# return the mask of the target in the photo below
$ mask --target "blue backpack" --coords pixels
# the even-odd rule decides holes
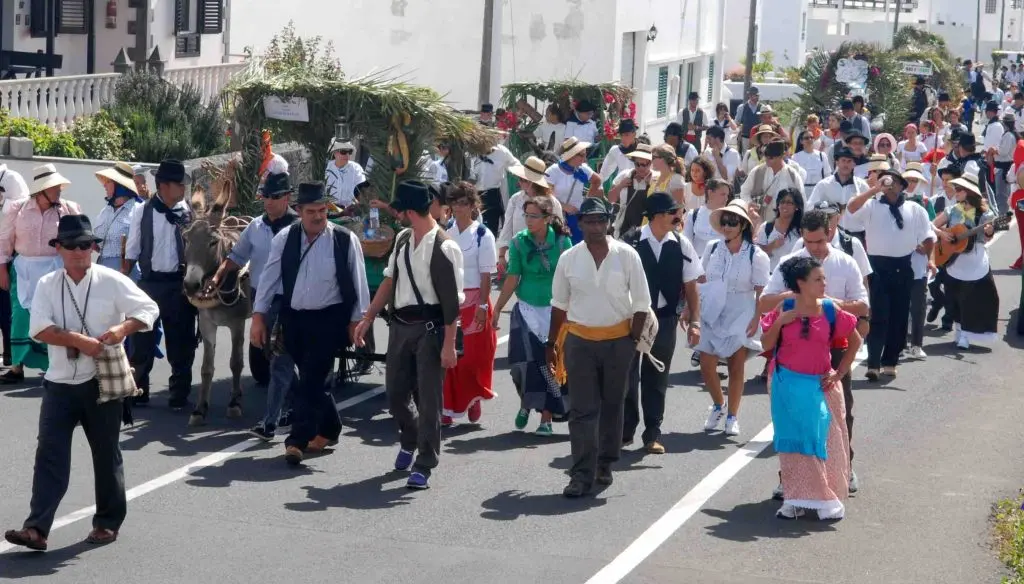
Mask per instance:
[[[825,298],[822,303],[824,314],[830,325],[830,342],[835,335],[836,317],[836,311],[834,303],[831,299]],[[795,305],[795,298],[787,298],[783,301],[782,310],[784,311],[788,311],[793,309]]]

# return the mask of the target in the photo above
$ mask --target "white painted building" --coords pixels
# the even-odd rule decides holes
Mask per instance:
[[[722,27],[725,4],[716,0],[494,0],[487,100],[496,102],[504,83],[576,78],[588,82],[621,81],[637,89],[638,120],[655,137],[660,139],[660,129],[683,107],[688,91],[698,91],[705,107],[721,98]],[[390,68],[413,82],[432,87],[445,95],[455,108],[474,111],[480,103],[486,0],[445,0],[441,10],[438,2],[429,0],[277,0],[235,0],[230,21],[230,52],[237,53],[249,45],[259,53],[286,22],[293,21],[300,37],[320,36],[333,42],[344,72],[351,77]],[[269,26],[267,14],[275,15]]]
[[[112,62],[122,47],[127,49],[134,60],[137,37],[137,0],[0,0],[0,50],[32,53],[46,50],[46,10],[48,5],[53,6],[59,21],[53,41],[55,54],[63,57],[63,64],[54,74],[62,76],[113,72]],[[167,69],[214,65],[228,61],[224,30],[231,0],[146,0],[148,4],[148,35],[142,34],[146,41],[143,51],[144,59],[157,47]],[[17,78],[24,78],[26,71],[16,71]],[[306,3],[294,0],[297,5]]]

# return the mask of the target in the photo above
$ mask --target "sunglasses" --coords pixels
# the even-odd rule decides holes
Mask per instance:
[[[733,216],[725,215],[723,213],[723,217],[719,221],[720,225],[724,227],[739,227],[742,223],[741,218]]]
[[[87,243],[67,244],[61,244],[61,247],[67,250],[72,251],[80,251],[91,250],[94,244],[86,242]]]
[[[343,150],[338,150],[339,153],[343,155],[352,155],[354,151],[349,149],[341,149]]]
[[[634,163],[637,168],[647,168],[651,166],[651,162],[636,162]]]
[[[800,334],[801,338],[805,339],[809,339],[810,329],[810,317],[801,317],[801,329]]]
[[[532,220],[542,219],[546,217],[546,215],[538,213],[525,213],[524,215],[525,219]]]

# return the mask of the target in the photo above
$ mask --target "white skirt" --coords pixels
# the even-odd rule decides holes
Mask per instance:
[[[760,327],[756,330],[753,337],[748,337],[745,331],[756,314],[755,296],[753,292],[737,293],[730,292],[726,295],[724,305],[719,313],[710,322],[706,320],[702,309],[700,341],[694,349],[701,353],[713,354],[723,359],[729,358],[742,348],[748,348],[748,357],[756,356],[763,351],[760,341]]]

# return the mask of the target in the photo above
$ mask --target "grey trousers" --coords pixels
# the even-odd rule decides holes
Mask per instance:
[[[399,425],[401,449],[408,451],[417,451],[412,470],[428,476],[438,464],[441,440],[441,418],[445,370],[442,366],[440,357],[443,340],[443,331],[438,329],[428,331],[424,324],[408,324],[392,321],[389,328],[389,339],[386,363],[386,391],[390,413]],[[418,408],[413,403],[413,393],[418,387]]]
[[[564,360],[568,377],[570,410],[568,423],[572,458],[571,477],[588,485],[593,483],[598,465],[606,466],[619,459],[624,421],[624,405],[632,359],[637,347],[629,337],[605,341],[591,341],[569,334],[564,343]]]
[[[126,515],[126,498],[122,457],[118,442],[122,418],[122,400],[115,400],[100,404],[96,403],[99,393],[98,382],[92,381],[74,385],[43,382],[44,391],[39,418],[38,442],[35,460],[29,518],[24,522],[24,528],[35,528],[44,538],[48,537],[59,505],[68,488],[71,469],[72,438],[75,428],[81,424],[90,447],[92,457],[97,511],[93,519],[93,527],[118,531]]]

